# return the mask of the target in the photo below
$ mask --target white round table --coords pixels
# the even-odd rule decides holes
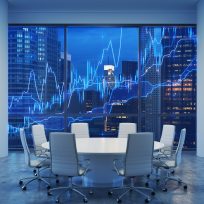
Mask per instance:
[[[127,138],[76,138],[77,151],[79,155],[79,158],[84,159],[90,159],[90,170],[84,178],[83,182],[85,186],[96,186],[98,187],[117,186],[121,183],[122,179],[113,171],[113,159],[122,159],[126,152],[127,142]],[[164,144],[154,141],[154,151],[164,148]],[[49,149],[49,142],[47,142],[42,144],[42,148]]]

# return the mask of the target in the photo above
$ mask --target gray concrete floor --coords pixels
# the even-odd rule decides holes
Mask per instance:
[[[32,176],[32,170],[27,167],[24,162],[24,156],[22,152],[10,152],[8,158],[0,158],[0,204],[46,204],[55,203],[55,197],[56,193],[52,196],[47,196],[47,192],[46,187],[43,183],[39,182],[34,182],[29,185],[28,186],[26,191],[22,191],[18,183],[20,178],[28,176]],[[168,183],[168,192],[163,192],[156,186],[155,182],[151,182],[150,186],[155,188],[156,195],[151,202],[153,204],[204,204],[204,158],[196,157],[196,152],[184,152],[181,165],[176,171],[176,175],[180,176],[188,185],[188,190],[184,191],[182,187],[175,182]],[[118,192],[111,197],[107,196],[108,188],[93,188],[94,194],[89,196],[89,188],[82,191],[86,193],[90,204],[112,204],[117,203],[115,199],[120,192]],[[140,195],[132,192],[128,194],[123,198],[122,203],[126,204],[139,203],[144,203],[144,198]],[[71,197],[69,197],[66,195],[62,198],[61,203],[71,203],[76,204],[83,203],[82,199],[73,193]],[[144,179],[139,179],[137,184],[144,186]],[[65,179],[62,178],[59,185],[62,185],[66,183]],[[56,186],[55,180],[50,180],[52,186]]]

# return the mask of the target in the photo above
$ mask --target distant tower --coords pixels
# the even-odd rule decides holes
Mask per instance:
[[[136,61],[122,61],[122,75],[125,80],[133,80],[134,82],[136,75],[136,73],[138,69],[138,62]]]
[[[104,65],[104,77],[105,83],[108,89],[113,89],[115,86],[115,81],[114,70],[114,66],[112,65]]]

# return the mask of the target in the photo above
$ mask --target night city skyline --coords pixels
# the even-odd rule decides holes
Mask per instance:
[[[163,109],[172,103],[171,110],[179,107],[171,102],[176,96],[173,92],[177,83],[182,83],[190,80],[194,82],[183,86],[179,93],[188,93],[187,100],[191,100],[196,92],[196,45],[196,33],[195,28],[189,27],[134,27],[67,27],[67,67],[64,71],[64,61],[62,53],[64,53],[64,28],[37,26],[28,27],[22,26],[9,26],[9,129],[10,147],[17,145],[11,139],[18,140],[18,127],[29,127],[35,123],[43,123],[48,131],[70,129],[70,123],[81,121],[89,122],[91,136],[117,136],[119,122],[134,122],[138,124],[138,131],[153,131],[158,139],[163,123],[175,123],[178,133],[183,126],[179,123],[180,119],[175,120],[175,113]],[[195,147],[195,123],[182,115],[182,120],[186,121],[187,126],[193,128],[187,141],[188,147]],[[187,103],[181,102],[179,106],[182,110],[192,108],[189,113],[194,118],[196,113],[195,107],[196,101]],[[171,93],[171,99],[162,97]],[[24,73],[23,80],[18,78]],[[168,118],[160,115],[167,114]],[[63,75],[67,72],[67,78]],[[173,87],[170,92],[169,86]],[[181,51],[183,55],[178,55]],[[177,66],[177,70],[172,68]],[[183,112],[179,114],[188,114]]]

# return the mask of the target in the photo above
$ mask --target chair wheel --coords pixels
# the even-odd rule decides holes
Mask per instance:
[[[162,190],[163,192],[167,192],[167,188],[163,188]]]
[[[173,170],[172,169],[171,174],[174,174],[176,172]]]
[[[56,199],[56,203],[59,203],[61,201],[58,199]]]
[[[33,170],[34,176],[37,172],[36,169]]]
[[[50,191],[48,191],[47,194],[49,196],[51,196],[52,195]]]
[[[113,193],[112,191],[109,191],[108,194],[109,195],[111,196]]]
[[[85,197],[83,200],[84,203],[87,203],[88,201],[87,197],[86,199]]]
[[[37,176],[37,173],[35,173],[34,176]]]
[[[26,186],[23,186],[22,189],[22,191],[25,191],[27,189]]]
[[[149,175],[148,173],[147,178],[150,178],[150,174]]]
[[[146,187],[149,187],[149,183],[147,181],[145,184]]]
[[[48,190],[51,188],[49,184],[47,187],[47,191]]]
[[[185,185],[183,186],[184,190],[187,190],[187,185]]]
[[[22,184],[23,186],[23,181],[21,179],[19,182],[20,187]]]
[[[59,179],[56,179],[56,184],[59,184]]]
[[[160,183],[160,179],[156,179],[157,184],[159,181]]]
[[[89,190],[89,194],[92,195],[94,194],[92,190]]]
[[[152,194],[150,195],[155,196],[155,192],[154,191],[150,193]]]
[[[145,203],[149,203],[150,201],[149,197],[148,199],[147,197],[145,200]]]
[[[117,203],[121,203],[122,201],[122,200],[118,198],[116,199]]]

